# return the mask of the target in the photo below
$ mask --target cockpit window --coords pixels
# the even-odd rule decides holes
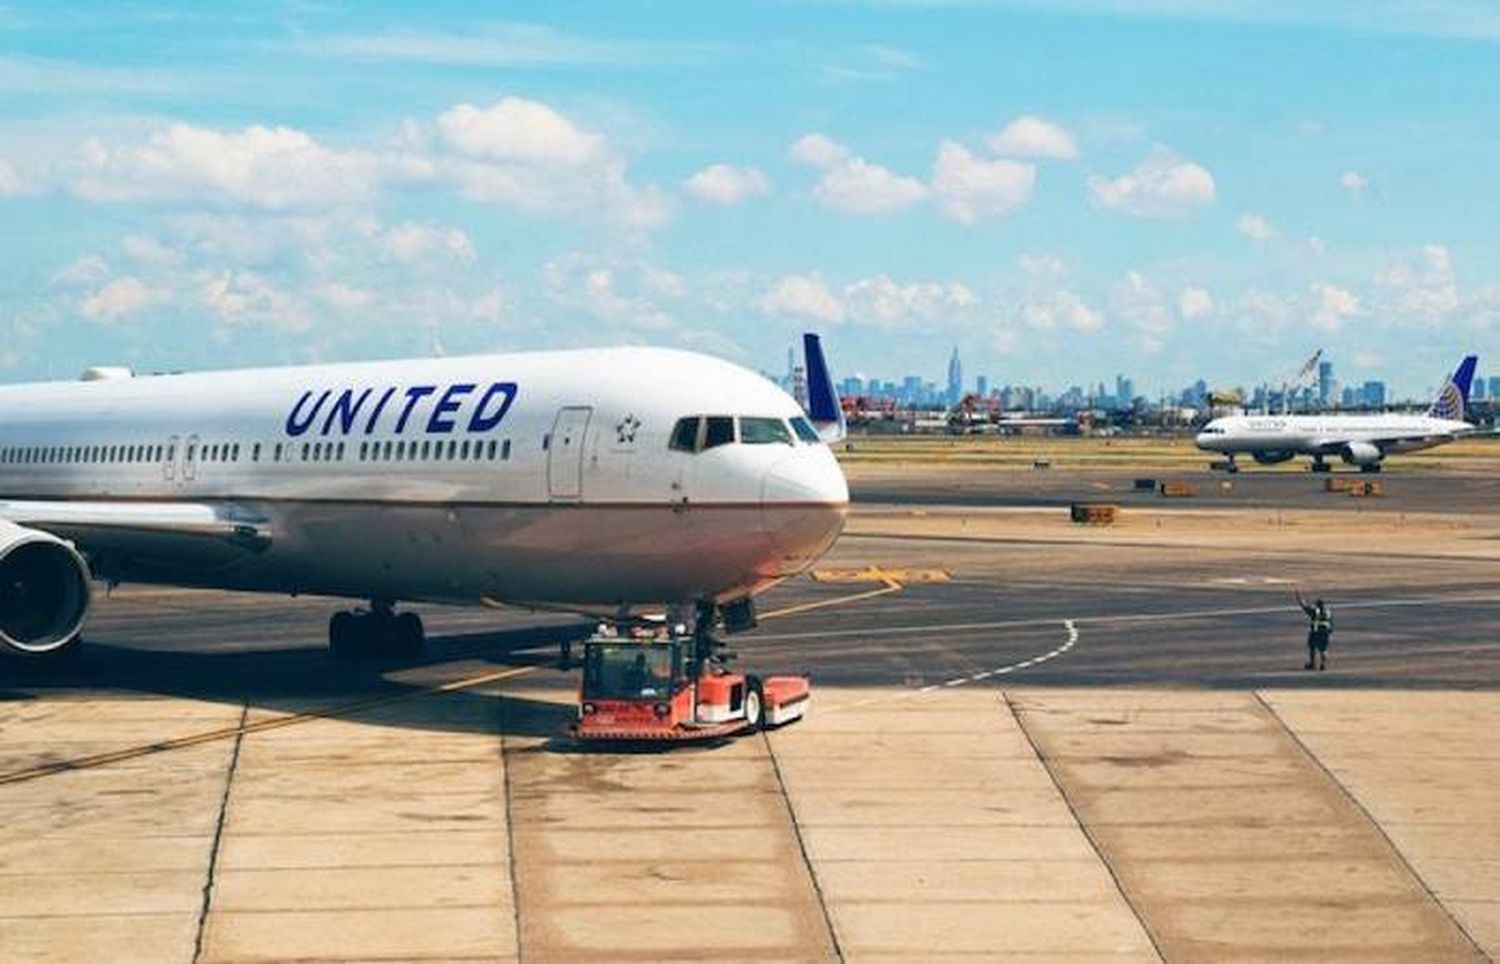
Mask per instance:
[[[798,438],[805,443],[816,444],[820,442],[821,438],[816,430],[805,417],[798,416],[791,419],[791,425]]]
[[[696,451],[700,418],[694,416],[680,419],[675,425],[670,442],[670,449],[690,453]]]
[[[746,444],[779,444],[792,445],[791,435],[785,423],[779,418],[743,417],[740,420],[740,440]]]
[[[735,442],[734,419],[728,416],[707,416],[706,421],[706,429],[703,446],[704,450]]]

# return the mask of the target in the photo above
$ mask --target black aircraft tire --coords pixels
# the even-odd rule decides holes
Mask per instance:
[[[391,641],[393,650],[396,654],[406,656],[414,655],[421,651],[425,638],[425,630],[421,619],[416,613],[405,612],[397,616],[392,627],[393,631]]]
[[[328,640],[330,652],[337,658],[345,659],[359,656],[363,648],[360,644],[363,626],[359,624],[359,618],[352,613],[345,611],[335,613],[330,619],[328,630]]]
[[[751,677],[747,680],[744,707],[747,732],[757,732],[764,728],[765,722],[765,714],[764,695],[762,685],[758,679]]]

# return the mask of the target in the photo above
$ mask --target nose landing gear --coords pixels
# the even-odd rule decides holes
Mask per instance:
[[[369,610],[340,611],[331,617],[328,630],[329,649],[336,658],[367,658],[386,655],[409,656],[419,653],[425,641],[425,630],[419,616],[413,612],[394,613],[391,602],[380,600],[372,601]]]

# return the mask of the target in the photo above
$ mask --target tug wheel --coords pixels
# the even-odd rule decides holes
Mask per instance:
[[[762,686],[758,679],[750,678],[747,682],[746,694],[744,700],[744,711],[747,731],[754,732],[761,730],[764,723],[764,703]]]

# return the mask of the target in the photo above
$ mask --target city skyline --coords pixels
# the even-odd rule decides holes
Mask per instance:
[[[1399,396],[1392,393],[1386,380],[1367,377],[1348,383],[1336,375],[1335,360],[1319,355],[1312,377],[1299,382],[1270,378],[1248,383],[1211,385],[1201,377],[1186,386],[1161,386],[1154,392],[1140,391],[1134,378],[1119,372],[1112,376],[1112,389],[1103,378],[1092,378],[1063,385],[1044,385],[1028,379],[994,378],[982,371],[965,380],[963,358],[955,346],[947,358],[945,383],[918,373],[891,374],[835,373],[838,390],[847,397],[863,396],[928,407],[952,407],[969,394],[1000,400],[1019,396],[1026,404],[1004,404],[1004,408],[1057,407],[1125,408],[1136,402],[1151,406],[1165,404],[1206,407],[1211,393],[1239,393],[1247,407],[1278,404],[1284,389],[1289,390],[1294,406],[1325,408],[1369,408],[1424,403],[1430,399],[1423,395]],[[1471,393],[1473,400],[1500,398],[1500,377],[1487,378],[1477,373]],[[789,347],[785,372],[766,376],[786,386],[796,386],[802,378],[800,362]]]
[[[1490,185],[1498,147],[1490,93],[1500,87],[1500,35],[1482,2],[1277,4],[1010,0],[687,5],[583,2],[562,7],[366,4],[356,7],[276,2],[223,14],[165,3],[56,5],[0,0],[0,332],[0,380],[71,376],[96,363],[159,370],[626,343],[685,346],[760,368],[802,329],[821,330],[841,371],[873,371],[956,344],[970,373],[1011,371],[1048,385],[1131,372],[1143,390],[1192,382],[1236,383],[1323,344],[1352,380],[1385,379],[1400,396],[1419,396],[1462,353],[1485,354],[1500,308],[1500,200]]]

